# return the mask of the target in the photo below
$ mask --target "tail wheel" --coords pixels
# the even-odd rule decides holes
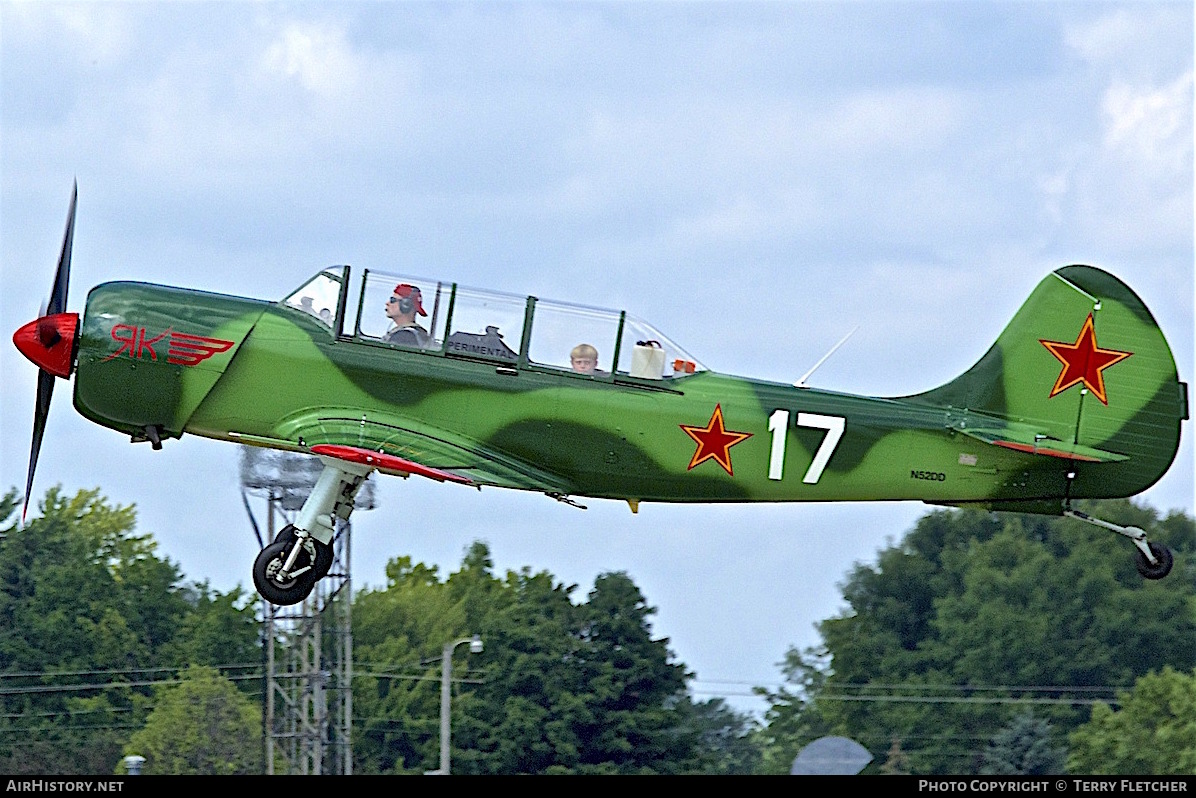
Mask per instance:
[[[1173,554],[1169,548],[1159,543],[1149,542],[1149,549],[1157,561],[1153,564],[1149,562],[1143,552],[1136,550],[1135,563],[1138,571],[1144,578],[1152,580],[1162,579],[1171,571],[1173,564]]]

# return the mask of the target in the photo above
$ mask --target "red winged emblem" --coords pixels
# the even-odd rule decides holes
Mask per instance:
[[[116,351],[103,360],[106,362],[126,353],[131,359],[140,360],[147,356],[152,361],[158,361],[158,352],[153,348],[168,336],[167,363],[176,365],[193,366],[217,354],[228,350],[234,345],[232,341],[184,333],[168,329],[155,337],[148,337],[145,328],[126,324],[117,324],[110,330],[111,338],[119,344]]]
[[[167,362],[171,364],[190,366],[194,366],[216,354],[224,352],[231,348],[234,342],[230,341],[172,331],[170,335]]]

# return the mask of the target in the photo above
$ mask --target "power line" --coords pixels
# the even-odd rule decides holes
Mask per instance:
[[[1114,699],[1092,698],[1058,698],[1036,697],[990,697],[968,696],[961,697],[943,696],[897,696],[875,695],[845,695],[823,692],[816,695],[816,700],[841,701],[912,703],[934,704],[941,703],[982,704],[1049,704],[1090,705],[1099,703],[1114,704],[1119,703]]]

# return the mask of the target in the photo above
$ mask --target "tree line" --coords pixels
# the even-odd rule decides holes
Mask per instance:
[[[1155,583],[1138,577],[1125,541],[1070,519],[961,510],[932,510],[871,563],[852,566],[842,587],[846,610],[819,623],[820,647],[784,654],[779,689],[756,688],[769,707],[761,719],[734,710],[719,698],[697,702],[687,689],[694,676],[652,631],[653,608],[626,572],[602,573],[586,593],[530,568],[496,574],[486,543],[470,544],[458,569],[448,574],[400,555],[387,564],[385,585],[353,595],[353,773],[421,774],[439,765],[439,659],[444,642],[477,633],[485,639],[484,654],[457,653],[451,748],[454,774],[782,774],[804,746],[825,735],[846,736],[862,744],[874,757],[863,774],[1159,774],[1196,773],[1196,564],[1194,519],[1122,500],[1086,504],[1087,513],[1141,528],[1176,552],[1173,574]],[[258,597],[239,588],[224,594],[185,577],[136,526],[135,508],[114,506],[95,490],[67,495],[51,488],[41,503],[41,514],[19,527],[15,489],[0,500],[0,772],[14,774],[101,774],[118,772],[127,753],[146,757],[142,773],[261,773],[262,762],[262,647]]]

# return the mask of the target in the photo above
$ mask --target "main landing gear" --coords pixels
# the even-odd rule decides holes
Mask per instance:
[[[253,570],[254,584],[260,595],[272,604],[286,606],[302,602],[331,568],[334,557],[332,546],[335,518],[347,520],[353,509],[358,490],[373,469],[322,456],[324,468],[315,486],[305,502],[295,522],[283,528],[271,543],[261,550],[254,561]]]
[[[1130,538],[1136,546],[1135,563],[1138,571],[1145,579],[1156,580],[1161,579],[1169,574],[1173,565],[1173,554],[1167,546],[1147,540],[1145,531],[1137,527],[1126,527],[1092,517],[1082,512],[1068,508],[1063,511],[1064,515],[1113,531]]]

